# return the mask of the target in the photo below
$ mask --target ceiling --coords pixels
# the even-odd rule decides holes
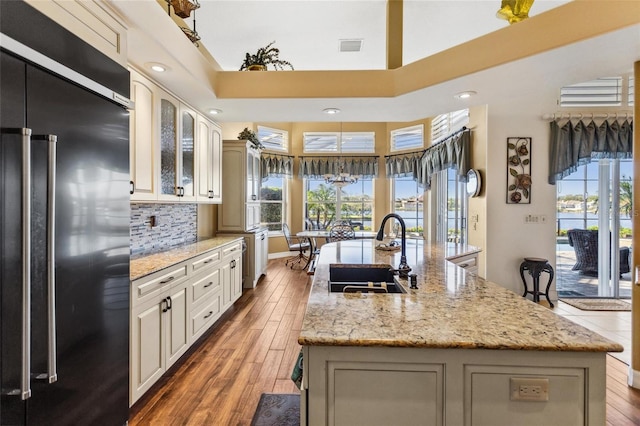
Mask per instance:
[[[540,105],[541,113],[554,112],[559,87],[596,78],[632,72],[633,62],[640,60],[640,23],[561,47],[447,80],[410,92],[388,97],[305,97],[219,98],[213,90],[212,70],[238,71],[246,52],[252,52],[274,40],[280,51],[280,57],[291,62],[297,71],[324,70],[384,70],[386,66],[386,0],[292,0],[286,1],[200,0],[201,6],[196,12],[196,29],[202,38],[201,43],[211,57],[194,48],[169,18],[163,1],[151,0],[110,2],[128,25],[129,62],[147,73],[149,62],[162,62],[170,67],[170,72],[152,76],[167,88],[203,112],[216,107],[224,112],[214,118],[220,122],[303,122],[326,121],[365,122],[402,122],[416,120],[473,105],[524,102]],[[508,27],[509,23],[495,17],[501,0],[460,1],[456,0],[404,0],[403,63],[410,64],[482,36]],[[536,0],[529,14],[531,22],[546,11],[564,5],[567,1]],[[362,39],[361,52],[339,52],[338,46],[341,39]],[[452,95],[466,90],[476,91],[477,95],[465,102]],[[340,108],[341,113],[334,116],[323,115],[322,110],[330,107]],[[193,28],[192,20],[187,18],[187,24]]]

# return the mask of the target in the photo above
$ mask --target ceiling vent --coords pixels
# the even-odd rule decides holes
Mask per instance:
[[[342,39],[344,40],[340,40],[340,52],[357,52],[361,51],[362,46],[363,42],[363,39]]]

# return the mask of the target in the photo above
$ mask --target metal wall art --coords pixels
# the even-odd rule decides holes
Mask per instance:
[[[531,175],[531,144],[532,138],[528,137],[509,137],[507,140],[507,195],[506,202],[509,204],[531,204],[531,186],[532,182]]]

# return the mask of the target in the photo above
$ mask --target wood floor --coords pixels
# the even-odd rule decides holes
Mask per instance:
[[[292,271],[284,265],[283,258],[269,261],[267,274],[254,290],[246,290],[230,311],[222,317],[197,349],[187,354],[131,410],[129,425],[249,425],[260,397],[262,393],[298,393],[297,389],[289,377],[300,349],[297,339],[305,309],[311,282],[304,271]],[[627,365],[608,355],[607,360],[607,426],[640,425],[640,391],[627,387]]]

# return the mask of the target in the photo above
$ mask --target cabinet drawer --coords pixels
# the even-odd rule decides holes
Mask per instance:
[[[194,304],[205,298],[209,295],[221,290],[220,272],[219,268],[214,270],[204,275],[197,277],[192,280],[192,303]]]
[[[221,294],[217,293],[213,298],[200,309],[195,310],[191,315],[191,332],[193,340],[194,340],[204,333],[219,317],[221,312]]]
[[[242,251],[242,240],[224,247],[222,256],[225,258],[233,255]]]
[[[194,260],[190,261],[190,271],[193,272],[199,271],[206,267],[215,265],[215,263],[221,260],[221,254],[220,250],[216,250],[209,252],[205,255]]]
[[[153,297],[180,280],[186,278],[187,274],[187,269],[186,264],[181,264],[174,267],[148,276],[135,281],[133,283],[132,290],[133,288],[132,303],[134,306],[147,300]]]

